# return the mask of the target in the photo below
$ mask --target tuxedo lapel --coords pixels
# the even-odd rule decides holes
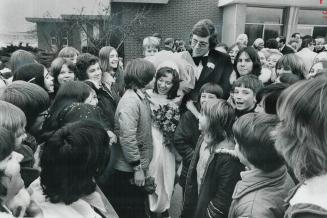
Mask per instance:
[[[212,68],[210,68],[206,65],[204,65],[202,70],[200,76],[198,80],[199,82],[204,80],[211,74],[214,69]]]

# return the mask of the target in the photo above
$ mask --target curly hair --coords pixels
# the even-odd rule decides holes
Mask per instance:
[[[262,67],[259,56],[258,56],[257,52],[253,47],[249,46],[250,47],[245,47],[241,49],[240,50],[237,54],[235,58],[233,66],[236,73],[237,77],[240,77],[240,73],[238,72],[237,67],[238,61],[242,53],[247,53],[250,58],[253,64],[253,67],[251,72],[250,73],[250,74],[254,74],[255,76],[259,76],[261,72]]]
[[[82,53],[77,57],[76,68],[77,68],[76,77],[81,81],[83,81],[89,79],[86,70],[92,65],[99,63],[99,59],[95,56],[89,53]]]

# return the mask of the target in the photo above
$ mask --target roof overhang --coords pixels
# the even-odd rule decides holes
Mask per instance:
[[[112,3],[140,3],[155,4],[168,4],[169,0],[111,0]]]
[[[322,4],[319,3],[321,2],[317,0],[313,2],[314,1],[304,0],[272,0],[274,1],[268,0],[219,0],[218,5],[218,7],[223,7],[234,4],[245,4],[251,6],[272,7],[288,7],[293,6],[302,8],[319,9],[327,9],[327,1],[322,1]]]
[[[51,23],[59,23],[66,22],[63,19],[59,18],[45,18],[29,17],[24,18],[27,19],[25,20],[33,23],[40,23],[44,22]]]

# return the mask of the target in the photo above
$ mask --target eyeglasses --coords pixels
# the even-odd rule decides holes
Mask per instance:
[[[191,43],[192,43],[193,46],[196,46],[197,45],[202,48],[207,47],[209,43],[208,42],[200,41],[195,40],[197,39],[192,39]]]

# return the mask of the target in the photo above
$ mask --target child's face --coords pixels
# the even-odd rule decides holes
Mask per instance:
[[[77,55],[76,54],[73,56],[64,58],[74,63],[75,65],[77,61]]]
[[[65,63],[62,67],[60,72],[58,76],[58,83],[61,85],[68,81],[72,81],[75,80],[75,75],[73,71],[69,69],[67,65]]]
[[[87,104],[95,106],[98,104],[98,100],[96,92],[95,92],[93,89],[90,93],[89,97],[86,99],[85,99],[84,103]]]
[[[101,82],[102,76],[102,72],[100,68],[99,64],[98,62],[94,64],[89,66],[86,71],[89,81],[90,80],[96,83],[96,84],[100,84]]]
[[[245,52],[243,52],[239,57],[237,61],[237,70],[241,76],[246,75],[252,72],[253,68],[253,63],[251,59],[247,53]]]
[[[276,73],[277,77],[284,73],[292,73],[291,69],[289,68],[291,67],[285,66],[286,67],[281,66],[280,67],[276,67]]]
[[[25,130],[25,127],[18,129],[15,135],[15,146],[20,146],[25,138],[27,137]]]
[[[210,102],[217,99],[217,96],[216,95],[211,93],[210,93],[205,92],[201,93],[200,101],[201,109],[205,103]]]
[[[145,48],[144,52],[144,56],[146,57],[150,56],[154,56],[157,52],[158,54],[158,49],[152,46],[147,46],[149,47]]]
[[[231,61],[233,64],[236,56],[239,51],[239,50],[238,46],[235,46],[234,48],[229,51],[229,53],[228,53],[231,58]]]
[[[209,121],[207,116],[202,113],[199,115],[199,130],[202,131],[206,131],[208,129],[209,125]]]
[[[164,76],[160,77],[157,81],[157,89],[159,94],[164,95],[168,95],[166,94],[170,91],[173,86],[173,75],[170,73],[169,73]]]
[[[258,55],[260,59],[261,65],[265,65],[266,63],[266,58],[264,54],[264,53],[259,51],[258,54]]]
[[[256,102],[254,91],[249,88],[241,87],[235,87],[234,91],[233,96],[235,103],[236,109],[240,111],[246,111],[251,109],[255,106],[255,102]]]

